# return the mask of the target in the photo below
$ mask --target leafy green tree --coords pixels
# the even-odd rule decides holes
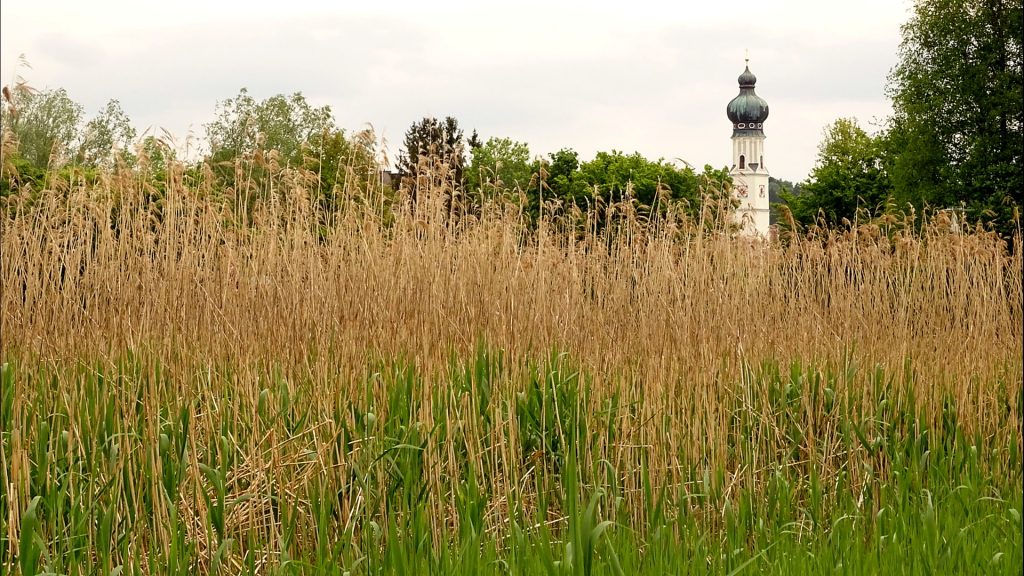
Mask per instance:
[[[514,141],[508,138],[489,138],[486,142],[473,144],[476,137],[475,131],[470,140],[471,160],[466,176],[466,188],[468,193],[491,193],[495,191],[508,190],[527,191],[534,173],[528,146],[524,143]]]
[[[534,164],[532,172],[541,178],[529,187],[529,212],[536,216],[541,201],[563,207],[575,206],[581,210],[587,210],[617,202],[633,200],[643,212],[649,212],[662,201],[685,201],[694,212],[700,207],[703,193],[720,191],[722,182],[728,179],[727,172],[706,167],[703,174],[697,175],[691,167],[679,168],[661,159],[652,161],[637,153],[627,155],[619,151],[598,152],[593,160],[581,162],[575,149],[565,148],[551,154],[547,159]]]
[[[916,0],[911,19],[903,26],[898,65],[890,73],[888,89],[895,112],[889,132],[889,166],[897,200],[920,206],[928,204],[938,207],[958,206],[963,201],[972,217],[995,217],[1005,228],[1021,205],[1024,192],[1024,172],[1020,168],[1024,155],[1024,103],[1022,61],[1024,5],[1018,0]]]
[[[717,169],[706,163],[702,172],[698,177],[700,184],[697,191],[700,195],[700,201],[710,200],[715,201],[726,199],[732,199],[729,190],[732,181],[729,168],[724,166]]]
[[[17,141],[17,157],[23,161],[23,168],[33,168],[38,171],[66,164],[72,160],[71,152],[76,144],[83,115],[83,107],[72,100],[64,89],[37,91],[22,87],[13,92],[11,105],[5,107],[2,116],[3,131]]]
[[[312,185],[319,191],[332,190],[338,172],[331,166],[337,159],[324,155],[337,131],[329,106],[316,107],[310,104],[300,92],[287,96],[279,94],[258,102],[243,87],[236,97],[217,103],[217,120],[205,126],[210,150],[207,161],[223,185],[230,190],[248,207],[263,194],[275,167],[286,167],[294,169],[310,169],[313,163],[308,159],[311,149],[316,160],[314,173],[320,181]]]
[[[143,138],[140,147],[139,164],[139,168],[154,176],[156,180],[163,181],[166,177],[167,171],[170,165],[176,158],[176,154],[173,148],[161,139],[151,135]]]
[[[769,190],[770,224],[776,224],[780,221],[779,207],[785,204],[782,196],[783,194],[799,196],[802,191],[801,184],[773,177],[769,177]]]
[[[662,159],[652,161],[637,153],[627,155],[619,151],[599,152],[594,159],[580,165],[580,179],[591,189],[594,196],[606,203],[632,198],[639,202],[642,206],[651,207],[663,198],[675,200],[686,200],[695,204],[699,203],[698,179],[692,168],[688,167],[680,169]]]
[[[77,157],[77,162],[86,166],[110,168],[114,163],[117,155],[128,160],[131,156],[130,149],[136,137],[136,132],[129,118],[117,100],[111,100],[96,116],[87,122],[81,134]]]
[[[893,186],[893,199],[900,207],[913,206],[920,211],[925,205],[947,207],[960,205],[960,196],[965,190],[951,185],[954,180],[954,171],[948,162],[946,153],[933,130],[921,124],[897,116],[892,118],[881,142],[885,165]]]
[[[882,161],[882,140],[867,134],[853,118],[840,118],[825,129],[825,136],[819,147],[818,158],[807,182],[803,184],[799,194],[781,191],[780,196],[788,205],[796,222],[806,225],[823,218],[826,225],[837,225],[845,219],[853,221],[859,208],[874,212],[882,209],[891,192],[891,186]]]
[[[319,195],[323,209],[330,211],[337,207],[337,198],[345,191],[364,191],[379,178],[379,165],[376,159],[376,137],[370,129],[357,132],[350,138],[342,129],[326,130],[317,137],[311,139],[304,151],[303,168],[318,176]]]
[[[333,193],[337,187],[343,187],[346,174],[346,164],[351,161],[352,147],[343,130],[325,130],[311,139],[307,144],[307,148],[302,161],[303,167],[312,172],[320,175],[319,184],[322,188],[321,193]]]
[[[283,162],[295,168],[304,164],[304,150],[325,134],[337,129],[329,106],[316,107],[310,104],[300,92],[287,96],[279,94],[258,102],[242,87],[238,96],[218,103],[216,120],[206,126],[207,138],[211,149],[209,159],[216,164],[261,152],[275,151],[279,153]]]
[[[581,165],[577,151],[570,148],[564,148],[556,152],[549,154],[549,159],[537,167],[543,178],[543,196],[552,198],[565,202],[570,202],[581,206],[591,201],[589,185],[584,180],[579,170]]]
[[[774,204],[781,202],[780,194],[784,193],[800,195],[801,189],[801,184],[792,182],[787,180],[769,177],[769,196],[770,202]]]
[[[471,151],[475,150],[483,145],[483,142],[479,138],[478,132],[474,129],[471,135],[467,141],[468,146],[469,146]]]
[[[431,117],[426,117],[410,126],[405,135],[403,150],[398,157],[398,167],[403,176],[409,178],[415,183],[420,175],[421,159],[435,159],[444,164],[450,172],[450,181],[458,188],[462,187],[465,156],[463,141],[463,132],[455,118],[450,116],[441,121]]]
[[[570,148],[564,148],[556,152],[548,154],[548,158],[538,158],[529,163],[530,178],[525,188],[523,188],[525,204],[523,208],[527,215],[534,220],[540,215],[542,203],[548,206],[557,206],[576,205],[582,207],[590,203],[588,185],[580,179],[578,153]]]

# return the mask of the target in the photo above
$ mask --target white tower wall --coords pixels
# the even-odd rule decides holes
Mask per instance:
[[[745,234],[768,237],[770,227],[769,190],[769,174],[764,164],[764,136],[733,136],[733,163],[730,171],[733,181],[733,195],[739,202],[735,218],[740,223]]]

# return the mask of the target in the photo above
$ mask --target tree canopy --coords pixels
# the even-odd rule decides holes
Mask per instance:
[[[654,206],[659,198],[659,192],[664,198],[697,200],[698,181],[692,168],[678,168],[662,159],[650,160],[635,152],[628,155],[616,150],[610,152],[598,152],[592,161],[584,162],[580,167],[580,179],[592,189],[595,196],[606,202],[610,202],[625,199],[635,199],[644,206]]]
[[[709,191],[709,187],[721,193],[722,183],[728,179],[727,169],[716,170],[707,165],[700,176],[690,167],[680,168],[663,159],[651,160],[636,152],[628,154],[616,150],[598,152],[591,161],[581,161],[577,152],[569,147],[549,155],[534,171],[541,177],[543,188],[532,189],[542,196],[533,200],[553,201],[564,206],[574,205],[582,209],[624,201],[633,202],[648,214],[661,203],[670,201],[687,203],[693,211],[700,206],[703,199],[702,194]]]
[[[242,88],[237,96],[218,103],[216,119],[205,127],[210,151],[210,159],[214,162],[230,161],[256,152],[273,150],[279,153],[283,161],[293,166],[303,165],[304,148],[317,144],[319,140],[337,129],[329,106],[316,107],[310,104],[300,91],[288,96],[280,94],[258,101],[249,94],[247,88]]]
[[[870,213],[876,213],[883,207],[891,191],[889,179],[883,167],[881,139],[870,135],[861,128],[854,118],[841,118],[825,129],[825,136],[819,147],[818,158],[807,182],[802,186],[799,194],[789,191],[781,191],[780,196],[789,206],[795,220],[805,226],[813,222],[820,222],[830,226],[841,224],[843,219],[852,220],[859,210],[866,210]]]
[[[66,90],[62,89],[39,91],[24,88],[15,91],[12,106],[4,108],[3,123],[16,140],[19,157],[38,169],[62,165],[72,160],[79,135],[79,129],[84,113],[83,107],[70,98]]]
[[[216,120],[205,127],[210,148],[208,159],[215,172],[227,186],[235,186],[237,161],[253,159],[258,153],[266,157],[273,152],[279,166],[305,170],[314,176],[315,189],[322,204],[328,207],[335,205],[336,191],[351,178],[360,185],[375,177],[378,169],[374,142],[369,142],[362,131],[350,138],[336,124],[329,106],[313,106],[299,91],[289,95],[278,94],[258,102],[243,87],[237,96],[218,103]],[[257,162],[248,166],[246,180],[258,180],[265,167]]]
[[[445,178],[458,186],[462,186],[465,161],[465,153],[463,143],[463,131],[454,117],[448,116],[442,122],[433,117],[425,117],[421,120],[413,123],[406,132],[403,149],[398,158],[398,168],[403,175],[416,182],[421,174],[421,160],[436,160],[442,163],[449,172],[451,178]]]
[[[534,172],[531,162],[529,148],[527,144],[507,138],[490,137],[484,144],[477,141],[475,137],[470,139],[471,161],[466,173],[466,189],[469,194],[501,190],[511,190],[526,191],[530,186]]]
[[[111,100],[93,117],[84,123],[84,107],[70,98],[68,92],[61,88],[41,91],[30,88],[22,81],[14,89],[4,88],[5,104],[0,115],[4,141],[4,178],[0,190],[5,194],[20,186],[29,185],[37,189],[55,174],[85,167],[90,177],[95,177],[96,169],[112,167],[119,160],[131,165],[135,160],[134,149],[136,132],[129,118],[117,100]]]
[[[122,158],[129,159],[136,136],[136,130],[132,125],[130,119],[121,106],[119,100],[111,100],[97,115],[86,123],[82,131],[76,160],[83,165],[97,167],[110,167],[115,160],[115,154],[120,154]]]
[[[1024,175],[1020,168],[1024,153],[1024,95],[1022,89],[1022,43],[1024,14],[1020,0],[918,0],[910,20],[903,26],[899,62],[889,76],[889,91],[895,111],[891,131],[891,166],[898,199],[918,205],[955,206],[963,202],[975,217],[986,211],[1005,220],[1010,206],[1020,206],[1024,185]]]
[[[894,112],[878,135],[869,136],[851,119],[840,119],[827,128],[817,163],[800,194],[783,194],[797,221],[807,224],[821,214],[829,225],[853,218],[858,207],[873,209],[885,203],[897,210],[965,208],[969,219],[983,221],[1008,234],[1016,226],[1024,196],[1024,103],[1022,53],[1024,9],[1018,0],[916,0],[911,18],[904,24],[898,62],[888,76],[887,92],[892,100]]]

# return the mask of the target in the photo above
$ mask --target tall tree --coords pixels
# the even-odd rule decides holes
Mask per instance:
[[[470,140],[471,152],[471,162],[466,174],[466,188],[469,193],[483,193],[500,190],[513,190],[526,191],[529,186],[533,172],[527,144],[514,141],[508,138],[489,138],[485,143],[480,143],[475,132]]]
[[[564,148],[556,152],[549,154],[549,160],[542,162],[543,188],[543,200],[554,198],[564,202],[571,202],[581,205],[590,201],[590,187],[583,179],[579,172],[581,163],[577,152],[570,148]]]
[[[533,172],[541,176],[539,185],[529,186],[530,214],[536,214],[541,200],[547,205],[550,200],[564,207],[575,205],[582,210],[625,200],[635,201],[642,211],[648,212],[660,202],[675,201],[686,201],[694,211],[700,207],[703,181],[714,183],[725,177],[723,172],[706,167],[704,173],[698,176],[691,167],[679,168],[662,159],[650,160],[637,153],[625,154],[619,151],[598,152],[592,160],[581,162],[575,149],[565,148],[549,155],[546,159],[534,165]]]
[[[3,131],[12,135],[17,143],[17,155],[31,167],[40,170],[65,164],[72,160],[72,151],[78,139],[84,108],[72,100],[64,89],[36,91],[24,87],[13,92],[11,106],[4,107],[2,119]]]
[[[448,179],[457,189],[462,187],[465,162],[465,155],[463,143],[463,132],[455,118],[450,116],[441,121],[430,116],[412,124],[406,133],[403,151],[399,154],[398,167],[401,173],[413,182],[418,182],[421,175],[421,161],[439,161],[448,171]]]
[[[799,194],[780,190],[780,196],[788,205],[796,222],[806,225],[823,218],[826,225],[837,225],[845,219],[852,221],[861,209],[873,213],[882,209],[891,192],[891,186],[882,161],[882,146],[880,138],[871,136],[860,127],[854,118],[840,118],[826,128],[824,138],[819,147],[818,158],[807,182],[802,185]]]
[[[211,154],[206,158],[215,173],[227,188],[243,195],[247,207],[264,192],[273,166],[307,169],[327,168],[316,173],[320,180],[317,187],[320,192],[332,190],[337,174],[332,164],[338,164],[335,158],[325,158],[324,152],[338,152],[334,146],[337,129],[329,106],[316,107],[310,104],[300,92],[287,96],[279,94],[258,102],[243,87],[236,97],[217,103],[217,119],[205,126]],[[315,150],[316,162],[310,162],[308,157],[311,150]],[[267,162],[267,158],[274,158],[277,162]],[[244,165],[244,172],[237,170]]]
[[[531,181],[527,189],[525,210],[531,218],[537,218],[541,213],[542,204],[548,206],[552,202],[556,205],[575,205],[583,208],[593,203],[589,186],[581,177],[579,154],[571,148],[564,148],[549,154],[547,158],[540,158],[531,163]]]
[[[177,159],[175,150],[164,140],[154,136],[150,135],[144,137],[141,142],[138,167],[140,171],[148,173],[154,180],[162,182],[166,179],[168,168]]]
[[[122,108],[118,100],[111,100],[106,105],[96,116],[87,122],[81,134],[77,157],[77,161],[84,165],[96,167],[110,167],[115,161],[115,155],[120,155],[124,158],[130,157],[130,148],[136,136],[136,132],[129,118]]]
[[[638,153],[626,154],[614,150],[610,152],[598,152],[593,160],[580,164],[580,179],[586,183],[595,196],[605,203],[625,199],[630,196],[644,206],[652,207],[661,199],[686,200],[698,204],[698,179],[692,168],[678,168],[662,159],[651,161]],[[658,195],[659,191],[664,195],[660,199]]]
[[[337,205],[337,200],[342,191],[364,191],[379,178],[379,167],[376,148],[377,142],[375,134],[369,129],[356,132],[350,137],[342,129],[333,129],[314,136],[304,149],[303,167],[318,176],[319,194],[321,206],[331,212]]]
[[[1006,226],[1023,201],[1024,173],[1019,169],[1024,158],[1024,94],[1022,90],[1022,47],[1024,8],[1019,0],[917,0],[910,20],[903,26],[898,65],[890,73],[888,89],[895,111],[890,130],[890,168],[899,201],[943,207],[965,204],[972,216],[994,215]]]
[[[210,159],[215,162],[228,161],[259,151],[277,151],[285,162],[293,166],[301,166],[303,162],[303,150],[318,138],[336,129],[330,106],[314,107],[299,91],[289,96],[279,94],[261,101],[255,99],[243,87],[236,97],[218,103],[216,120],[206,126],[207,139],[211,148]]]

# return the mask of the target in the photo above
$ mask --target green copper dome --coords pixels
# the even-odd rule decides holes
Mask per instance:
[[[738,78],[738,80],[740,87],[748,87],[753,88],[756,83],[756,76],[749,70],[749,66],[747,66],[742,74]]]
[[[763,135],[763,123],[768,116],[769,109],[766,101],[756,95],[754,88],[756,81],[756,77],[747,67],[738,79],[741,92],[727,105],[727,115],[734,125],[734,136],[741,135]]]

